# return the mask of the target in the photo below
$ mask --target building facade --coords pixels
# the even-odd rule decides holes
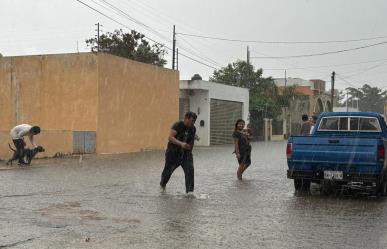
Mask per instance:
[[[197,134],[201,139],[195,143],[200,146],[206,146],[232,143],[232,134],[234,127],[235,121],[240,118],[244,119],[248,124],[249,110],[249,93],[248,89],[200,80],[184,80],[180,82],[180,119],[184,118],[184,113],[189,110],[198,114],[198,118],[196,122]]]
[[[326,82],[318,79],[306,80],[298,78],[282,78],[273,80],[279,89],[284,88],[286,84],[286,86],[295,86],[296,93],[294,98],[290,101],[290,105],[284,112],[281,118],[286,120],[287,126],[287,134],[292,135],[297,135],[299,132],[301,124],[301,118],[303,114],[307,114],[309,116],[318,115],[323,112],[331,111],[331,93],[326,90]]]

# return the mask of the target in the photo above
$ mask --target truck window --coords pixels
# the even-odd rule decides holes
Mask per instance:
[[[323,117],[318,128],[319,131],[342,131],[363,132],[380,132],[381,130],[379,122],[377,118],[371,117]]]
[[[353,131],[358,131],[359,129],[359,118],[357,117],[351,117],[350,120],[350,130]]]
[[[369,118],[361,117],[359,123],[359,131],[380,131],[380,128],[378,120],[375,118]]]
[[[319,127],[319,130],[323,130],[327,131],[338,130],[339,118],[337,117],[326,117],[328,118],[323,118]]]
[[[340,117],[339,122],[339,130],[347,131],[348,129],[348,117]]]

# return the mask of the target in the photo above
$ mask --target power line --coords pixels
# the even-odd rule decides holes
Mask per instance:
[[[155,22],[163,27],[169,27],[173,25],[175,23],[166,22],[159,19],[161,18],[155,18],[152,14],[147,12],[150,9],[148,8],[147,7],[145,11],[142,6],[141,7],[137,1],[130,2],[129,4],[130,0],[127,1],[123,0],[118,0],[116,6],[120,9],[129,9],[147,19],[154,19]],[[159,32],[171,34],[170,30],[161,29],[157,28],[158,29],[153,28],[153,29],[158,31]],[[118,4],[121,3],[121,5]]]
[[[324,65],[320,66],[302,67],[284,68],[265,68],[264,70],[276,71],[291,70],[300,70],[305,69],[322,68],[338,67],[345,66],[356,65],[363,64],[372,63],[376,62],[387,61],[387,59],[379,59],[381,60],[376,60],[366,61],[351,63],[342,64]]]
[[[78,2],[82,4],[96,12],[102,15],[112,21],[120,25],[129,29],[130,30],[135,30],[109,16],[102,12],[87,4],[80,0],[75,0]],[[218,69],[214,67],[189,56],[184,54],[184,53],[179,52],[179,56],[180,55],[184,57],[200,64],[216,70]],[[162,46],[171,51],[173,51],[173,49],[151,38],[147,37],[145,38],[157,44]]]
[[[348,85],[354,87],[352,88],[357,88],[357,86],[356,86],[351,82],[345,79],[346,78],[340,75],[342,74],[337,74],[336,72],[336,76],[342,80],[343,81],[347,83]]]
[[[305,69],[305,70],[310,72],[315,73],[317,72],[318,74],[322,73],[324,73],[318,70],[312,69],[303,68]],[[266,56],[270,56],[270,55],[260,52],[255,51],[255,53],[256,53]],[[300,67],[292,63],[290,64],[288,64],[294,67]],[[278,59],[274,59],[276,60],[281,63],[283,62]],[[284,68],[283,71],[285,70]],[[250,58],[251,60],[251,57]]]
[[[353,42],[366,41],[387,38],[387,36],[381,36],[368,38],[358,39],[342,40],[320,41],[275,41],[253,40],[248,40],[234,39],[226,38],[211,36],[198,35],[194,34],[181,33],[177,33],[178,35],[194,37],[208,39],[224,41],[233,42],[251,43],[270,44],[318,44],[339,43],[344,43]]]
[[[353,77],[364,73],[372,70],[379,67],[384,66],[382,65],[386,64],[386,62],[382,62],[382,63],[375,65],[359,72],[357,72],[346,77],[351,78]]]
[[[187,41],[180,38],[181,39],[191,47],[195,50],[199,52],[198,53],[194,52],[194,51],[181,46],[181,49],[185,50],[188,53],[198,58],[208,63],[202,63],[200,64],[206,65],[211,64],[216,66],[220,66],[220,63],[217,62],[205,56],[198,55],[202,53],[201,52],[195,48]],[[98,0],[104,2],[114,9],[127,17],[131,20],[135,18],[130,17],[127,13],[119,9],[113,5],[109,3],[105,0]],[[144,24],[137,20],[135,22],[138,24],[147,26],[146,27],[146,28],[154,30],[150,27]],[[157,32],[160,37],[168,41],[169,41],[169,38],[164,38],[166,37],[156,31],[154,32]],[[189,56],[187,57],[191,58],[193,57]],[[195,60],[196,62],[199,60]],[[215,68],[213,67],[211,66],[211,68]],[[93,1],[95,0],[91,0]]]
[[[131,16],[126,12],[118,8],[114,5],[110,3],[105,0],[99,0],[99,1],[104,3],[110,7],[114,11],[122,16],[122,15],[126,18],[135,23],[141,26],[151,32],[155,34],[161,38],[167,41],[170,41],[170,39],[151,27],[136,19]]]
[[[193,58],[180,52],[179,51],[179,56],[182,56],[186,58],[196,62],[205,66],[211,68],[215,70],[218,70],[218,68],[212,66],[200,61]]]
[[[181,49],[185,50],[187,54],[188,53],[210,64],[210,65],[221,66],[218,62],[212,59],[207,56],[203,52],[199,50],[194,46],[182,37],[181,36],[177,42],[179,43],[181,41],[191,48],[186,47],[181,44],[179,45]],[[161,19],[159,18],[166,20],[168,20],[167,19],[172,21],[172,25],[175,22],[171,18],[167,16],[165,18],[162,14],[158,13],[156,9],[155,9],[151,6],[144,4],[146,3],[133,1],[132,3],[140,8],[143,14],[147,14],[149,16],[154,17],[151,13],[147,13],[147,11],[152,11],[155,15],[161,17],[156,19]],[[132,7],[133,9],[133,5],[127,5],[129,3],[125,1],[121,1],[126,5]]]
[[[180,36],[180,40],[179,38],[178,42],[181,41],[183,42],[192,48],[192,50],[190,49],[185,48],[186,51],[191,51],[191,54],[197,55],[195,56],[202,59],[205,61],[209,62],[209,63],[217,66],[221,66],[221,64],[214,60],[206,56],[200,56],[196,53],[202,54],[202,52],[196,48],[190,43],[187,40],[183,39]],[[181,43],[180,46],[181,48]],[[194,52],[195,51],[197,52]]]
[[[275,56],[257,57],[252,57],[250,58],[257,59],[280,59],[297,58],[308,57],[321,56],[325,55],[341,53],[358,50],[366,48],[373,47],[381,45],[387,44],[387,41],[377,43],[363,46],[353,48],[340,50],[334,51],[325,52],[310,54],[299,55],[283,56]]]

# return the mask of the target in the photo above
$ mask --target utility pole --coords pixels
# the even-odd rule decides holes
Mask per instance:
[[[346,112],[348,112],[348,99],[349,101],[348,96],[348,88],[345,90],[347,90],[346,97]]]
[[[100,26],[103,26],[99,24],[101,23],[97,22],[99,23],[95,24],[97,27],[97,31],[96,29],[97,33],[97,52],[100,52]]]
[[[287,71],[285,68],[285,82],[284,80],[285,84],[285,89],[287,86]]]
[[[176,69],[179,70],[179,51],[177,47],[176,50]]]
[[[175,25],[173,25],[173,48],[172,63],[172,68],[174,71],[175,67],[175,60],[176,50],[175,52],[176,48],[176,38]]]
[[[249,46],[247,46],[247,64],[250,65],[250,55]]]
[[[331,78],[331,110],[329,111],[333,112],[334,100],[334,89],[335,77],[335,73],[333,70]]]
[[[246,60],[248,68],[250,68],[250,53],[249,46],[247,46],[247,56]],[[251,87],[252,83],[253,82],[248,82],[249,87]]]

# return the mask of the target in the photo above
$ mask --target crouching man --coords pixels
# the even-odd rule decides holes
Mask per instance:
[[[10,134],[16,149],[15,156],[14,154],[15,159],[18,159],[19,164],[24,164],[23,158],[24,148],[26,144],[25,143],[23,138],[28,135],[31,144],[35,149],[37,146],[34,141],[34,136],[40,133],[40,127],[36,126],[32,126],[28,124],[22,124],[16,126],[12,128]]]

